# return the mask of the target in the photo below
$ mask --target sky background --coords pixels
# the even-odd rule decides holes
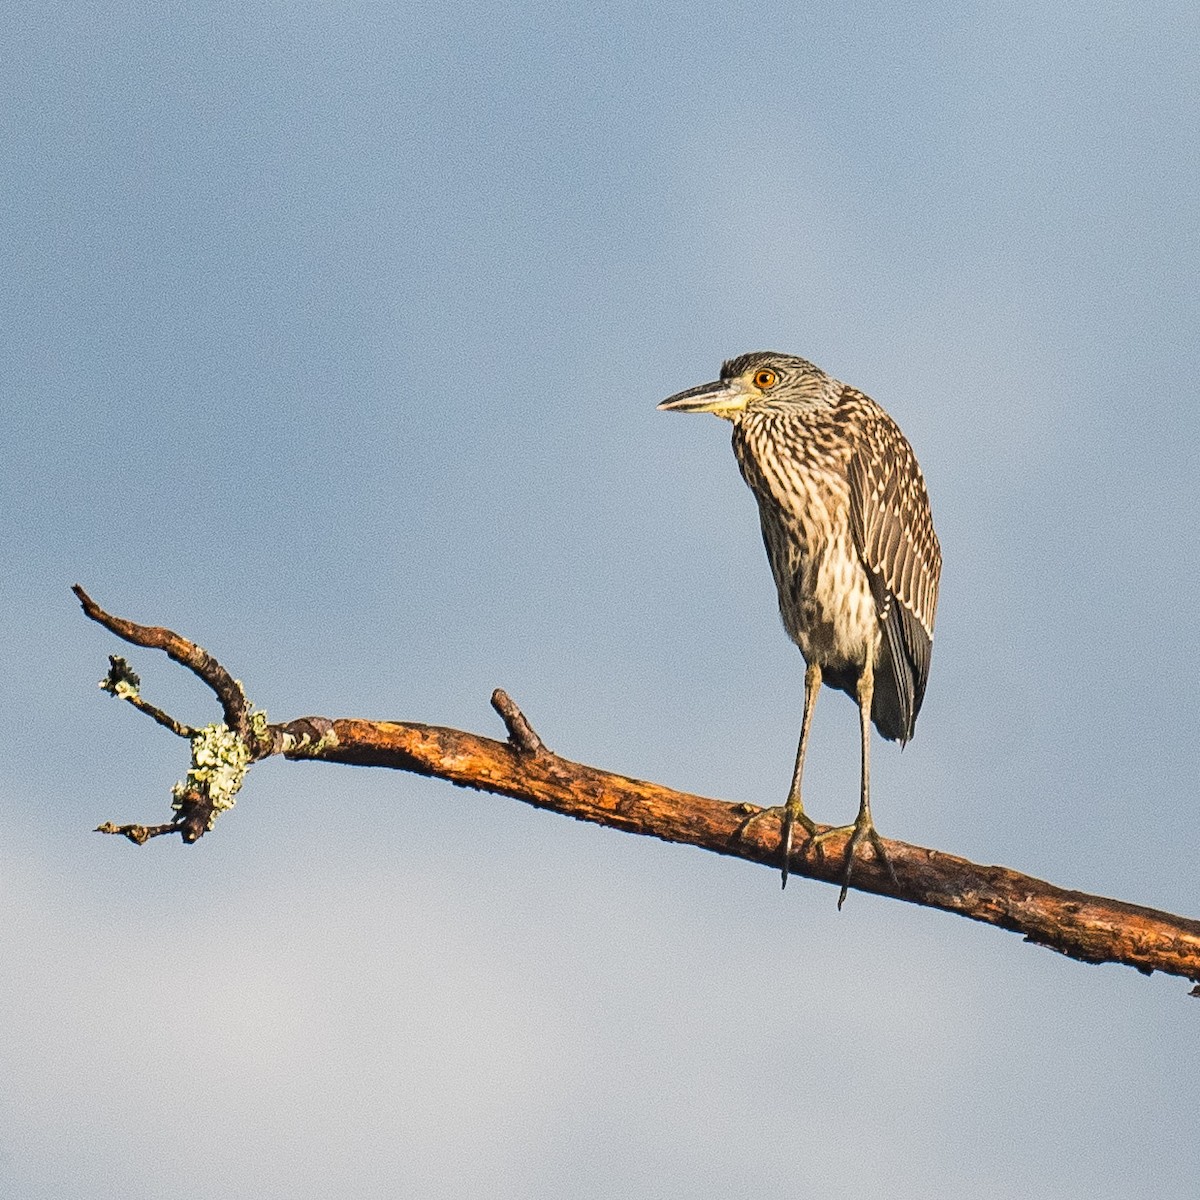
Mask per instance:
[[[945,560],[932,678],[915,740],[905,751],[875,742],[873,810],[884,834],[1196,917],[1196,778],[1200,264],[1200,19],[1195,4],[462,4],[345,3],[31,4],[14,0],[1,15],[0,650],[6,720],[0,786],[0,1193],[15,1200],[301,1197],[673,1198],[1188,1195],[1200,1170],[1200,1006],[1181,981],[1077,964],[989,928],[900,904],[797,879],[782,895],[775,871],[624,835],[400,773],[270,761],[254,769],[234,810],[196,847],[165,839],[140,848],[90,832],[101,821],[160,821],[186,761],[183,744],[95,688],[118,641],[83,618],[67,588],[78,580],[110,611],[179,630],[217,655],[275,720],[310,714],[420,720],[503,736],[487,696],[508,688],[551,748],[579,761],[732,800],[783,800],[801,711],[803,661],[782,632],[754,511],[719,422],[654,411],[665,395],[714,377],[723,358],[760,347],[799,353],[875,397],[899,420],[924,465]],[[857,804],[856,719],[850,701],[827,690],[816,716],[805,794],[817,820],[850,820]],[[159,655],[128,651],[148,698],[196,725],[216,717],[211,696]]]

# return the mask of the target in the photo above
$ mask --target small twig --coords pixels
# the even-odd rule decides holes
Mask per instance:
[[[491,697],[492,706],[502,719],[508,732],[508,741],[520,752],[528,754],[537,754],[545,750],[545,746],[517,705],[504,690],[496,688]]]
[[[109,655],[110,670],[100,684],[101,689],[115,697],[124,700],[181,738],[190,739],[198,732],[194,728],[178,721],[163,710],[143,699],[140,693],[140,679],[125,659],[119,656]]]
[[[162,650],[171,658],[188,669],[205,683],[216,695],[222,707],[226,725],[247,741],[252,737],[249,703],[241,686],[211,655],[196,644],[167,628],[141,625],[105,612],[85,591],[79,584],[71,586],[87,616],[131,644]]]
[[[126,700],[137,709],[149,716],[158,723],[180,737],[186,739],[190,739],[195,735],[196,731],[193,727],[179,722],[164,711],[146,701],[139,696],[126,696]]]
[[[149,840],[160,836],[182,832],[182,826],[175,822],[152,826],[133,824],[119,826],[111,822],[106,822],[97,827],[95,831],[105,834],[124,836],[138,845],[143,845]]]

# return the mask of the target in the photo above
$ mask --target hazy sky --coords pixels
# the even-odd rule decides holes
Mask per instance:
[[[500,736],[489,691],[510,689],[550,747],[574,759],[732,800],[782,800],[800,717],[803,662],[782,632],[754,509],[718,421],[655,412],[665,395],[713,377],[723,357],[762,347],[802,354],[879,399],[901,423],[925,467],[945,561],[932,679],[915,740],[904,753],[876,742],[873,809],[883,833],[1109,895],[1199,916],[1196,744],[1200,325],[1200,21],[1195,4],[843,5],[240,3],[12,4],[0,15],[3,220],[0,226],[0,606],[7,734],[0,762],[0,1195],[91,1200],[321,1197],[676,1198],[1188,1195],[1200,1170],[1200,1005],[1179,981],[1075,964],[999,931],[857,893],[836,913],[836,890],[735,861],[627,836],[398,773],[270,762],[254,770],[235,808],[201,844],[136,847],[89,832],[100,820],[162,820],[185,747],[94,687],[118,642],[82,617],[67,587],[79,580],[110,610],[184,631],[220,657],[275,719],[314,713],[434,721]],[[857,802],[856,715],[846,698],[826,691],[816,717],[806,796],[818,820],[850,820]],[[215,718],[211,696],[164,660],[131,651],[148,697],[195,724]]]

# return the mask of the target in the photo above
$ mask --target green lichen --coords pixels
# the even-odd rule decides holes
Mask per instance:
[[[250,722],[252,733],[255,740],[260,742],[266,739],[268,735],[269,723],[267,714],[265,710],[251,709]]]
[[[124,699],[135,699],[139,697],[140,679],[122,656],[109,655],[109,670],[105,678],[99,682],[99,687],[111,695]]]
[[[329,727],[321,731],[305,729],[300,735],[288,728],[283,731],[279,749],[282,754],[293,759],[319,758],[332,748],[339,744],[331,722],[321,722]]]
[[[219,813],[232,808],[253,758],[253,750],[249,744],[224,723],[212,723],[198,730],[191,739],[192,761],[187,777],[173,786],[173,808],[179,812],[186,802],[198,793],[206,798],[211,809],[209,829]],[[268,715],[262,710],[252,710],[250,716],[252,735],[256,741],[267,736]]]

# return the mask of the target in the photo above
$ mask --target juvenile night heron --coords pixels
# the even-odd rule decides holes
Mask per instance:
[[[804,710],[792,781],[783,810],[781,849],[783,883],[786,887],[795,824],[818,845],[829,836],[849,833],[838,906],[846,898],[857,848],[867,839],[889,873],[893,873],[870,811],[870,721],[885,739],[906,742],[912,737],[928,679],[941,560],[923,476],[908,441],[885,411],[862,392],[836,381],[805,359],[772,352],[754,352],[725,362],[719,380],[680,392],[658,405],[662,410],[711,413],[733,423],[732,443],[742,474],[757,500],[763,537],[776,585],[783,625],[806,659]],[[860,807],[854,824],[819,834],[802,806],[801,781],[814,707],[822,682],[854,697],[860,710],[861,754]]]

